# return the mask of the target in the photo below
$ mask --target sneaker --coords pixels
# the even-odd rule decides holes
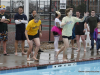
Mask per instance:
[[[97,50],[100,52],[100,49]]]
[[[40,48],[38,52],[43,52],[45,51],[42,51]]]
[[[95,48],[91,47],[90,50],[93,50]]]

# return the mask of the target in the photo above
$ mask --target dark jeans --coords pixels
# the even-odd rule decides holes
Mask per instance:
[[[91,41],[91,47],[94,48],[94,33],[90,33]]]
[[[97,51],[99,48],[100,50],[100,39],[97,39],[96,44]]]

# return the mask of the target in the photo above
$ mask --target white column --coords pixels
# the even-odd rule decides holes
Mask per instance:
[[[26,14],[28,21],[29,19],[29,0],[24,0],[24,13]],[[28,44],[26,39],[25,42],[25,47],[28,47]],[[27,27],[27,24],[26,25]]]

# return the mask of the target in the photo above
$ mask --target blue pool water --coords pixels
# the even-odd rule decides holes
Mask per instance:
[[[54,69],[56,68],[47,69],[35,70],[26,71],[18,72],[14,72],[10,73],[0,74],[1,75],[100,75],[100,63],[99,62],[95,62],[95,63],[84,64],[71,66],[65,67],[60,68],[62,67],[58,68]]]

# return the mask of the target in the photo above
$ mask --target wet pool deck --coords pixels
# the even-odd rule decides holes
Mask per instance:
[[[75,51],[77,50],[72,50],[70,47],[67,52],[67,56],[68,60],[67,62],[63,62],[62,57],[63,57],[62,52],[60,55],[59,53],[58,60],[54,58],[54,50],[44,50],[44,52],[38,54],[37,59],[38,57],[39,61],[33,61],[35,60],[29,61],[26,60],[26,55],[22,55],[21,53],[18,53],[18,56],[13,55],[15,54],[10,54],[10,56],[3,56],[1,53],[0,60],[0,70],[13,69],[19,68],[30,67],[44,66],[47,65],[59,64],[64,63],[75,62],[86,61],[100,59],[100,52],[96,52],[98,51],[96,49],[92,50],[88,50],[90,49],[88,47],[86,52],[85,53],[83,49],[82,48],[80,52]]]

